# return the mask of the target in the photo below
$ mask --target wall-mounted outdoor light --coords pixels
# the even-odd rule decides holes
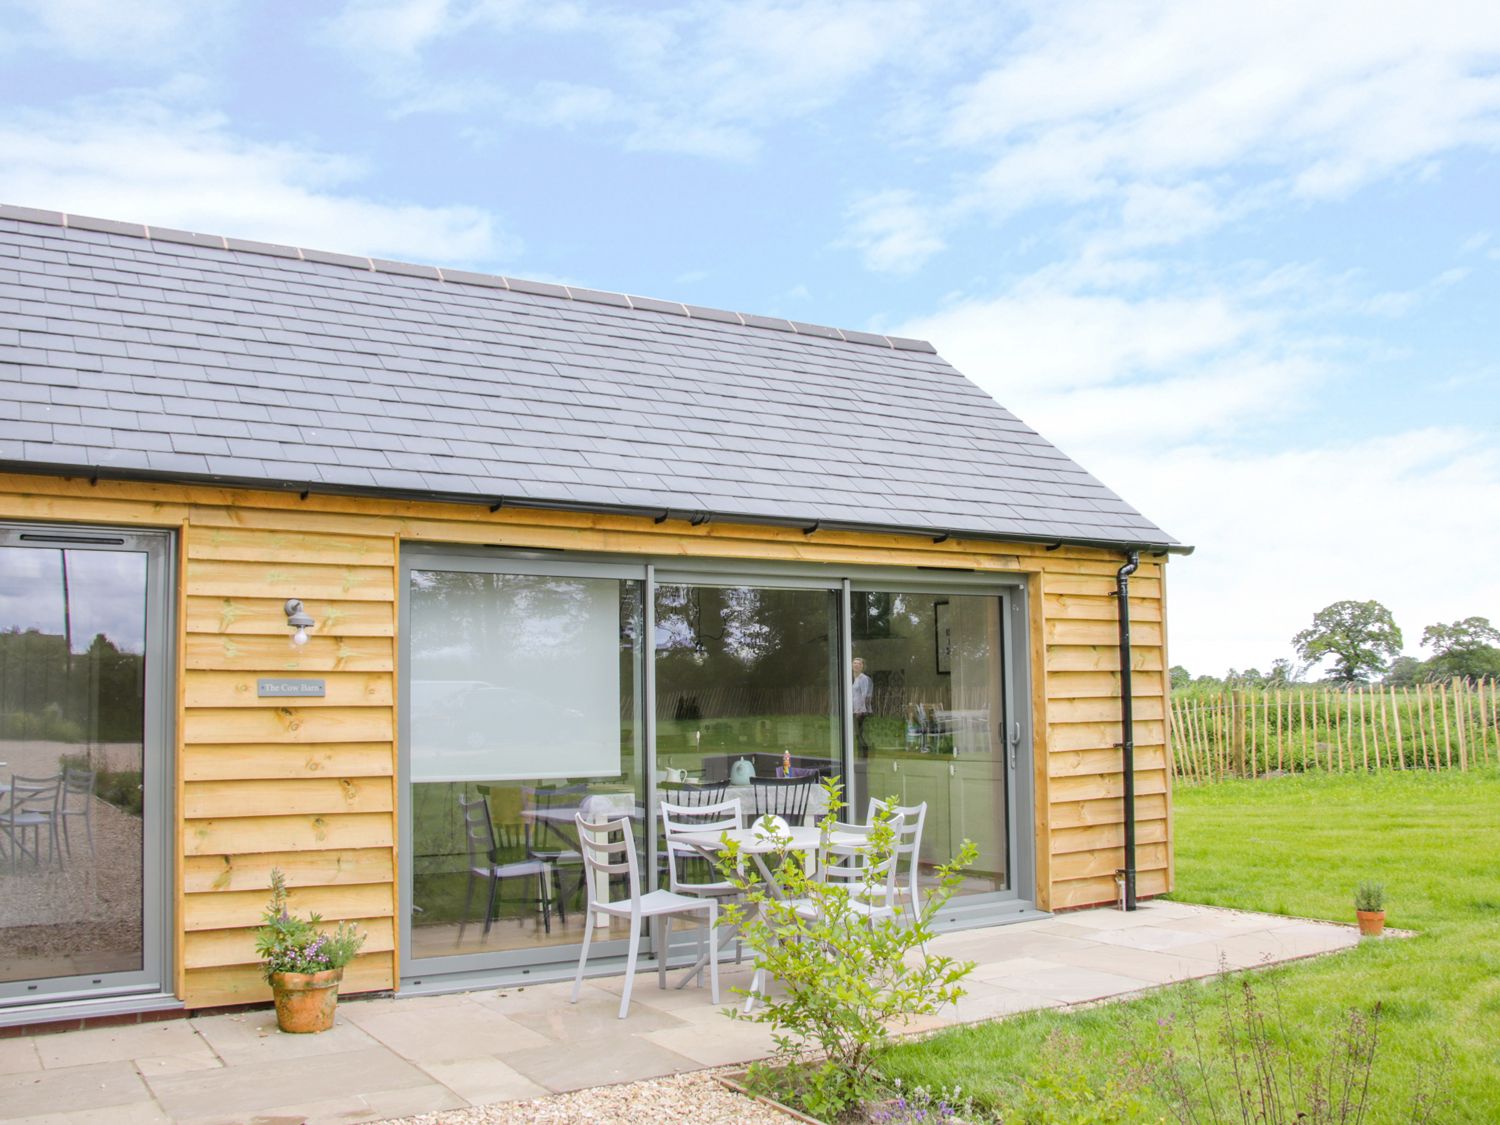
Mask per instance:
[[[301,646],[306,644],[308,640],[308,629],[316,624],[315,620],[307,613],[301,600],[294,598],[287,600],[284,606],[288,626],[294,630],[291,641],[294,646]]]

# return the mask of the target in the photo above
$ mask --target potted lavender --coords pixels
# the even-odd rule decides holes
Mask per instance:
[[[284,1032],[303,1033],[327,1031],[333,1025],[338,993],[344,967],[351,962],[364,942],[364,935],[348,923],[342,923],[331,933],[320,929],[321,917],[313,912],[305,920],[290,913],[284,874],[278,869],[273,869],[270,877],[272,896],[256,934],[256,950],[273,991],[279,1029]]]

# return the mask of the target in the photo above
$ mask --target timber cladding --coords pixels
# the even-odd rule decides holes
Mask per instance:
[[[397,821],[396,748],[398,556],[402,540],[694,557],[796,560],[851,565],[949,566],[1024,575],[1029,583],[1038,905],[1057,910],[1114,900],[1114,871],[1122,865],[1123,815],[1114,576],[1122,556],[1105,550],[901,536],[712,523],[697,528],[644,518],[323,495],[198,486],[0,474],[0,519],[172,528],[179,536],[177,971],[176,989],[190,1008],[266,1000],[252,942],[273,866],[286,872],[295,907],[357,924],[369,934],[364,951],[346,975],[346,992],[397,986]],[[1167,765],[1164,566],[1148,556],[1132,579],[1139,893],[1151,896],[1171,889],[1170,780]],[[266,678],[323,678],[327,693],[321,698],[261,698],[256,681]],[[293,648],[282,605],[300,597],[317,623],[305,647]]]

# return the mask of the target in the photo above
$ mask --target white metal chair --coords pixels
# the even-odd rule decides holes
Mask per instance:
[[[687,834],[712,833],[743,829],[744,815],[740,798],[733,798],[713,805],[691,806],[681,805],[662,800],[659,805],[667,863],[670,891],[680,894],[719,898],[736,896],[738,892],[733,884],[725,880],[690,881],[686,876],[695,867],[709,866],[709,862],[697,848],[682,842],[681,837]]]
[[[891,816],[900,815],[904,818],[900,830],[897,834],[897,854],[904,868],[904,878],[899,880],[898,894],[903,894],[910,899],[913,920],[921,915],[921,900],[919,883],[920,863],[920,852],[927,808],[925,801],[915,806],[892,806],[879,799],[871,798],[868,805],[867,822],[873,822],[878,811],[886,809]]]
[[[630,921],[629,950],[618,1018],[627,1018],[638,957],[642,920],[650,920],[660,988],[665,988],[671,917],[677,914],[706,914],[712,1003],[719,1003],[718,950],[711,933],[718,920],[718,902],[712,898],[700,898],[661,889],[642,894],[632,821],[627,817],[591,823],[579,812],[575,819],[589,889],[584,936],[571,1001],[577,1003],[593,932],[599,914]],[[626,875],[629,896],[627,900],[608,901],[611,876]]]
[[[62,774],[47,778],[29,778],[13,775],[7,805],[0,813],[0,831],[9,839],[12,872],[16,872],[22,855],[30,855],[36,868],[41,868],[41,835],[44,829],[47,833],[49,866],[59,858],[58,816],[61,798]],[[28,849],[25,842],[28,829],[32,832],[33,847]]]
[[[460,795],[457,800],[463,818],[469,867],[464,910],[460,923],[458,941],[462,944],[476,885],[481,880],[488,881],[488,896],[482,934],[487,937],[493,924],[501,882],[506,879],[536,879],[538,892],[536,903],[541,909],[545,932],[550,934],[550,868],[546,862],[534,858],[508,863],[497,863],[497,847],[488,799],[482,795],[470,799]]]
[[[81,817],[84,821],[90,856],[95,856],[94,837],[92,819],[96,770],[67,767],[64,771],[58,814],[61,822],[63,848],[68,858],[72,858],[69,824],[70,819]],[[78,807],[73,807],[70,798],[79,797]]]

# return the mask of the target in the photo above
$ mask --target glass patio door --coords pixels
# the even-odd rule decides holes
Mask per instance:
[[[165,802],[165,576],[168,536],[59,527],[0,527],[0,1006],[34,1000],[160,989],[163,982],[164,841],[169,820]]]
[[[954,856],[966,838],[977,844],[978,856],[958,892],[962,898],[1012,891],[1012,768],[1005,703],[1003,598],[990,594],[856,590],[851,593],[851,709],[854,727],[855,812],[863,818],[870,798],[893,800],[905,806],[928,805],[919,860],[925,872]]]

